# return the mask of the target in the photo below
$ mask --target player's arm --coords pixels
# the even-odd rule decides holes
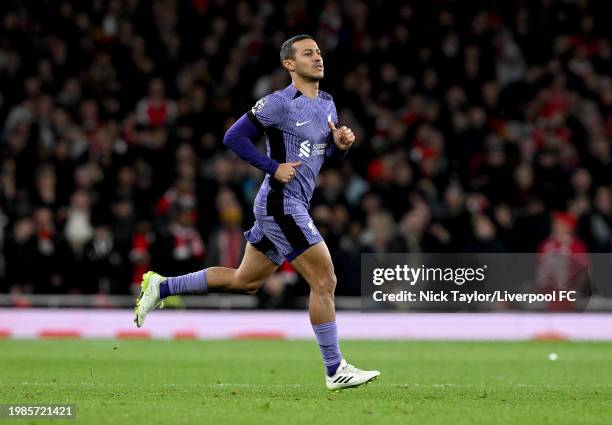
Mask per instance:
[[[238,155],[242,159],[266,173],[271,175],[282,183],[286,183],[292,180],[296,174],[295,168],[302,164],[301,162],[285,163],[280,164],[273,159],[261,153],[255,145],[256,141],[261,137],[263,131],[262,127],[255,124],[249,114],[244,114],[241,118],[234,123],[226,133],[223,140],[224,144]]]
[[[263,130],[255,125],[246,113],[241,118],[234,123],[226,133],[223,140],[224,145],[228,147],[242,159],[259,169],[270,175],[274,175],[279,167],[279,163],[260,152],[255,145],[256,141],[262,136]]]

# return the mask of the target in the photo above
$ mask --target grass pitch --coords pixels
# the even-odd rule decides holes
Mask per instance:
[[[503,343],[346,341],[342,345],[344,355],[358,367],[381,369],[382,377],[364,387],[333,393],[325,389],[320,355],[315,342],[301,341],[155,341],[99,340],[2,340],[0,344],[0,403],[38,404],[49,403],[76,403],[76,420],[23,419],[14,421],[0,418],[0,423],[35,424],[61,423],[78,424],[366,424],[603,424],[612,422],[612,343],[545,343],[541,342]],[[547,358],[552,351],[559,356],[556,362]]]

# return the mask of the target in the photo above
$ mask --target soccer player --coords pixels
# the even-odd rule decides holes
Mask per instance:
[[[309,214],[308,210],[316,179],[325,157],[334,155],[343,156],[355,140],[352,130],[344,126],[337,128],[338,116],[332,96],[319,89],[319,81],[324,77],[324,65],[320,50],[312,37],[300,34],[284,42],[280,51],[281,64],[289,72],[292,82],[288,87],[262,98],[228,130],[224,137],[224,144],[234,151],[238,156],[266,173],[254,203],[255,224],[245,235],[247,242],[244,257],[238,269],[213,267],[185,275],[167,278],[149,270],[144,276],[135,309],[135,322],[139,328],[150,311],[161,305],[164,298],[172,295],[190,293],[227,292],[254,294],[267,278],[273,274],[286,258],[310,285],[309,316],[326,368],[326,385],[330,390],[362,385],[376,378],[381,372],[361,370],[345,362],[340,351],[335,317],[334,294],[336,279],[329,251]],[[264,132],[267,137],[267,156],[260,153],[254,144]]]

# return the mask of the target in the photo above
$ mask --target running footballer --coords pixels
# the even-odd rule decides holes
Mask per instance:
[[[320,50],[312,37],[301,34],[288,40],[281,46],[280,57],[282,66],[289,72],[292,82],[288,87],[262,98],[228,130],[223,142],[241,158],[266,173],[254,203],[255,224],[245,234],[247,244],[244,257],[238,269],[212,267],[185,275],[167,278],[151,271],[144,275],[135,311],[137,326],[142,326],[148,313],[161,304],[164,298],[175,294],[216,292],[255,293],[286,259],[310,285],[309,316],[326,368],[326,384],[329,389],[338,389],[362,385],[376,378],[381,372],[360,370],[347,363],[341,354],[335,317],[334,294],[336,279],[329,251],[308,212],[317,176],[325,158],[333,155],[344,156],[356,138],[347,126],[337,128],[338,116],[332,96],[319,89],[319,81],[324,77],[324,65]],[[267,155],[263,155],[254,145],[263,133],[267,139]]]

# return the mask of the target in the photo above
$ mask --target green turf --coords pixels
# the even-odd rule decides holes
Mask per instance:
[[[88,341],[74,340],[38,341],[0,340],[0,403],[75,403],[77,411],[77,420],[19,420],[12,423],[133,424],[368,424],[492,424],[603,424],[612,422],[612,343],[495,343],[346,341],[342,347],[347,358],[360,367],[381,369],[381,378],[365,387],[333,393],[325,390],[318,349],[314,342],[258,341]],[[559,361],[547,360],[550,352],[558,353]],[[8,419],[0,419],[0,425],[11,423]]]

